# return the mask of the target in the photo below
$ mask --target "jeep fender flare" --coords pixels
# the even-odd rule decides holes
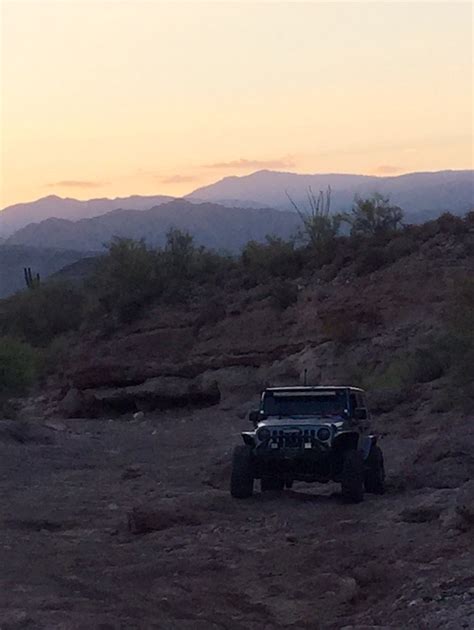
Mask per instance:
[[[251,447],[255,447],[256,445],[255,432],[242,432],[241,434],[244,444]]]
[[[364,460],[367,460],[371,449],[377,443],[377,439],[375,435],[369,435],[367,436],[360,436],[359,440],[358,449],[362,452]]]

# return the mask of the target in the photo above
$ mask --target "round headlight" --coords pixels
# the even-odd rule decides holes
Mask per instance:
[[[331,432],[329,428],[325,427],[321,427],[317,432],[317,438],[321,441],[325,441],[329,440],[331,436]]]
[[[271,434],[270,430],[265,427],[261,427],[257,432],[257,436],[260,442],[261,441],[266,441],[271,438]]]

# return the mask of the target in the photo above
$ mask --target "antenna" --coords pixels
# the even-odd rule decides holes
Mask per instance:
[[[304,386],[308,385],[307,384],[307,368],[305,368],[304,371]]]

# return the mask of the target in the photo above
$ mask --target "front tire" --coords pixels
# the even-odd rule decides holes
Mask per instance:
[[[254,480],[252,458],[252,452],[250,448],[244,445],[235,447],[233,454],[230,487],[230,491],[233,498],[247,498],[253,495]]]
[[[352,503],[358,503],[363,500],[364,490],[364,463],[362,453],[357,450],[348,450],[344,455],[341,485],[342,496],[345,501]]]
[[[385,490],[385,476],[384,459],[382,451],[378,446],[372,446],[365,464],[365,476],[364,483],[366,492],[376,494],[384,494]]]

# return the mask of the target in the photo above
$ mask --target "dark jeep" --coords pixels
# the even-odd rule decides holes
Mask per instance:
[[[289,489],[295,480],[309,482],[323,482],[335,481],[341,483],[343,498],[351,502],[361,502],[364,492],[383,494],[385,487],[384,482],[385,476],[383,455],[375,436],[369,433],[369,416],[363,390],[355,387],[337,386],[301,386],[269,388],[262,393],[259,410],[250,412],[249,419],[254,423],[254,430],[242,433],[244,444],[234,449],[231,479],[231,495],[239,499],[252,496],[255,479],[260,479],[261,491]]]

